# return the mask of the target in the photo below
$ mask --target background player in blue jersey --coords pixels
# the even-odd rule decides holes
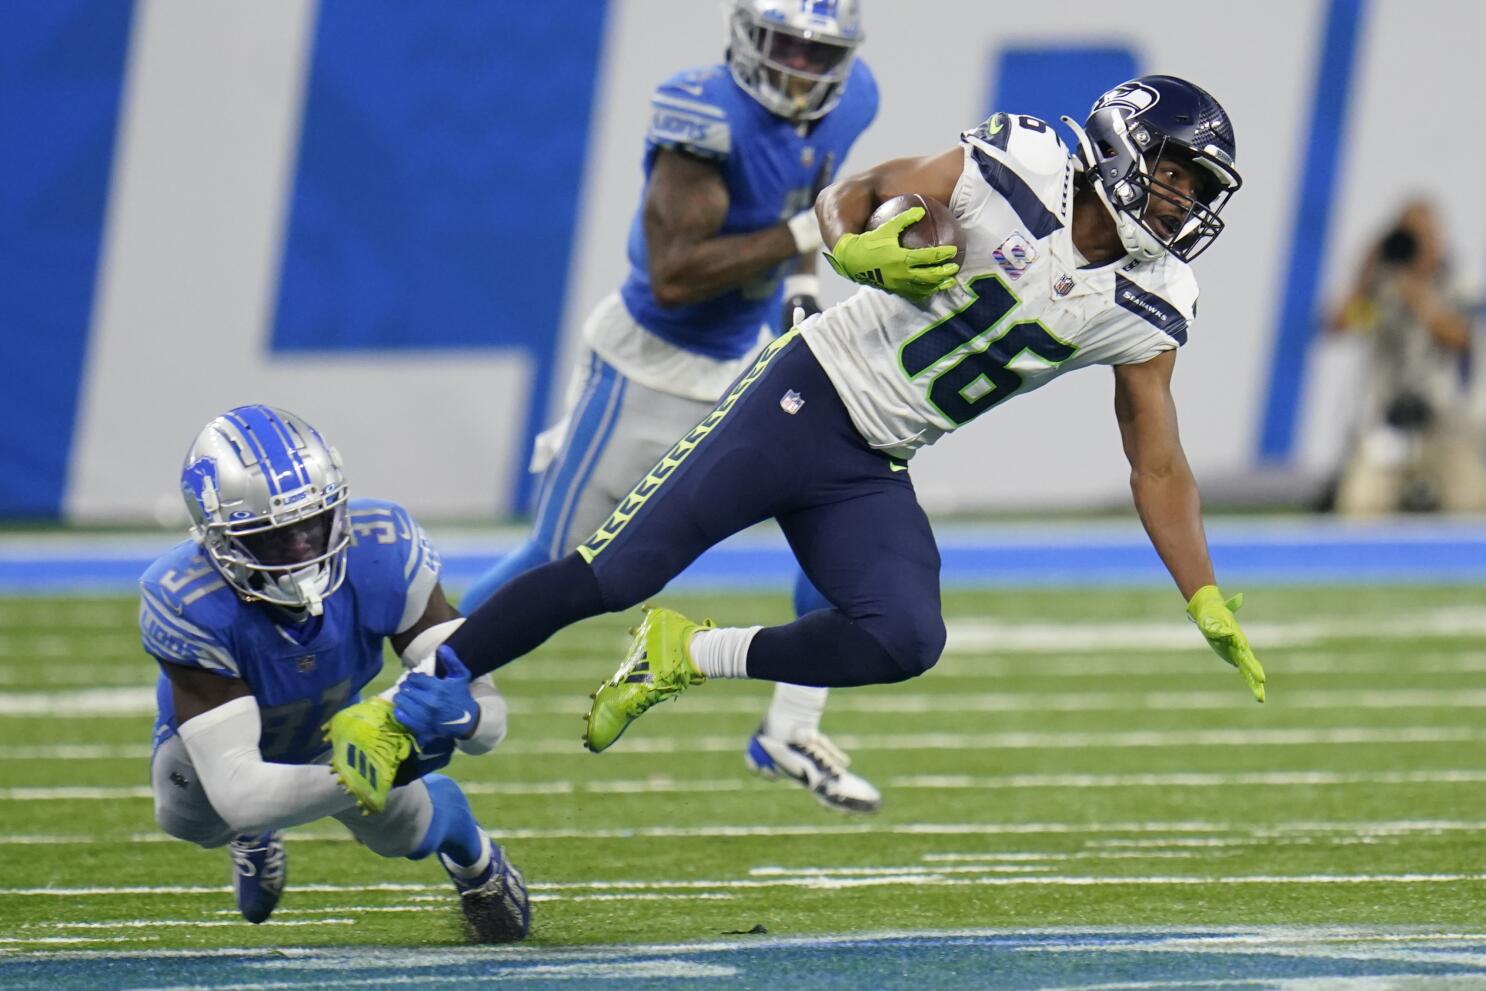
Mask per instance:
[[[382,814],[364,818],[330,773],[321,726],[382,670],[383,640],[389,641],[409,668],[422,664],[430,672],[435,649],[463,620],[447,601],[439,583],[440,558],[408,511],[391,502],[349,498],[338,455],[305,420],[283,410],[244,405],[213,420],[197,436],[186,458],[181,484],[194,524],[190,537],[158,559],[141,578],[140,624],[143,646],[161,666],[152,766],[156,819],[166,833],[204,847],[229,846],[238,906],[250,923],[267,920],[281,897],[286,874],[282,829],[326,817],[338,818],[361,843],[382,856],[419,859],[435,852],[453,881],[474,938],[493,943],[522,938],[529,929],[529,910],[523,877],[479,826],[457,784],[433,772],[393,788]],[[456,661],[436,679],[422,672],[405,676],[397,705],[411,722],[420,706],[439,706],[463,751],[484,754],[505,734],[506,704],[486,677],[470,683]],[[409,764],[409,772],[442,766],[452,749],[447,746]]]
[[[567,418],[539,438],[533,470],[542,472],[534,530],[529,540],[474,584],[460,604],[468,613],[516,575],[570,552],[602,523],[617,503],[674,442],[711,409],[768,338],[795,322],[794,311],[819,312],[815,254],[822,246],[812,204],[878,110],[877,86],[867,66],[853,56],[863,34],[857,0],[737,0],[730,7],[727,63],[678,73],[659,85],[653,97],[644,162],[645,192],[628,234],[629,274],[620,289],[600,303],[584,325],[586,351],[571,385]],[[826,806],[848,811],[874,811],[881,805],[878,790],[847,769],[848,757],[819,731],[827,690],[781,683],[745,756],[751,768],[801,782]],[[798,615],[832,606],[801,574],[794,595]]]

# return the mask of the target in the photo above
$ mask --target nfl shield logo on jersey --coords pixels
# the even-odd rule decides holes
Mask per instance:
[[[805,401],[797,391],[791,389],[786,392],[779,402],[781,407],[787,414],[794,415],[803,407]]]
[[[1020,279],[1025,270],[1037,259],[1037,252],[1031,243],[1019,233],[1011,233],[993,253],[993,257],[1012,280]]]
[[[314,671],[316,664],[316,656],[312,654],[299,657],[296,661],[296,667],[300,674],[308,674]]]
[[[1074,287],[1074,282],[1070,276],[1066,274],[1062,274],[1057,280],[1054,285],[1054,290],[1058,296],[1066,296]]]

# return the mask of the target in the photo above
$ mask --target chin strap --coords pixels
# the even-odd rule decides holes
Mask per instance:
[[[1140,261],[1154,261],[1166,253],[1165,247],[1148,231],[1126,212],[1118,207],[1111,201],[1102,181],[1094,174],[1090,184],[1097,197],[1116,224],[1116,229],[1122,245],[1128,254]],[[1075,135],[1078,141],[1079,151],[1077,158],[1086,176],[1091,168],[1097,170],[1097,158],[1090,140],[1082,125],[1065,115],[1060,119]]]
[[[302,600],[302,608],[311,616],[319,616],[323,614],[323,595],[320,580],[325,570],[317,565],[282,574],[275,579],[274,584],[282,593]]]

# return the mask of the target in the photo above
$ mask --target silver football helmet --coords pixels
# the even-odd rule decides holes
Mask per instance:
[[[196,437],[186,456],[181,479],[184,498],[193,522],[191,533],[224,579],[245,600],[263,601],[293,611],[321,615],[324,600],[344,582],[350,537],[346,508],[348,493],[339,455],[305,420],[287,411],[262,405],[239,406],[212,420]]]
[[[774,115],[797,121],[815,120],[830,112],[838,104],[851,69],[855,51],[863,38],[859,0],[733,0],[730,4],[727,61],[735,82]]]

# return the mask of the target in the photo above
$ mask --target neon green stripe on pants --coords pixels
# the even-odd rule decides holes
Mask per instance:
[[[793,329],[772,342],[763,350],[750,370],[736,382],[726,397],[700,422],[672,447],[646,475],[622,500],[606,521],[585,541],[577,548],[578,553],[589,563],[613,541],[647,501],[710,433],[720,424],[752,384],[760,378],[776,354],[798,336],[799,330]]]

